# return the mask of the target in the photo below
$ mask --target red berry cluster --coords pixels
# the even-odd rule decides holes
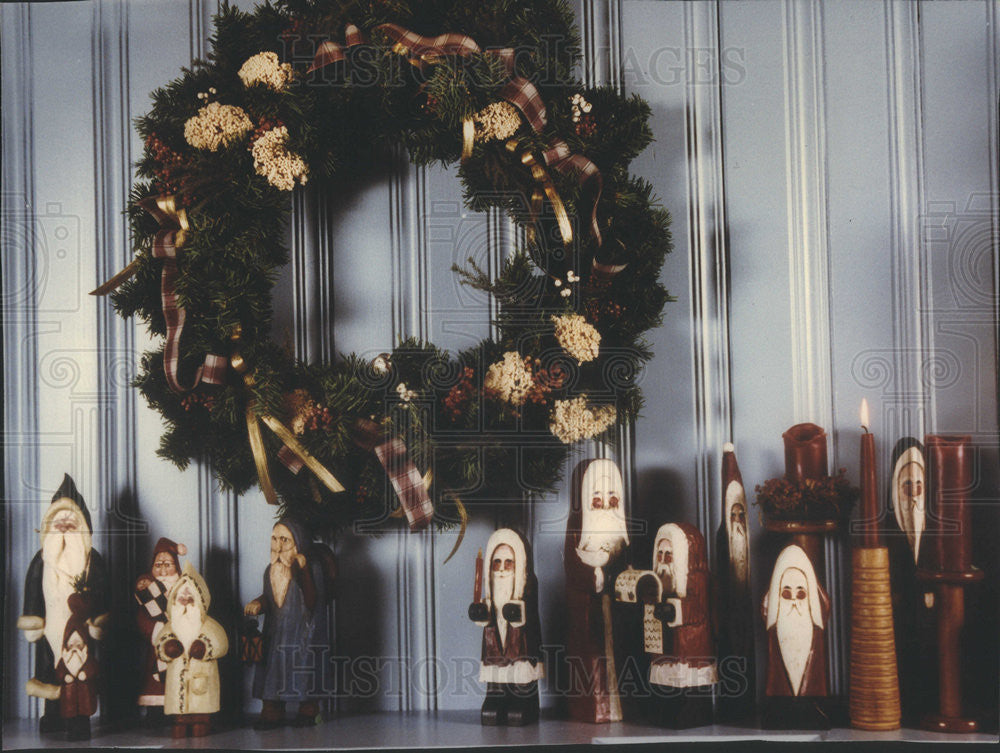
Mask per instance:
[[[311,402],[309,406],[303,410],[305,421],[305,429],[313,431],[318,430],[327,430],[333,424],[333,415],[327,407],[321,406],[317,403]]]
[[[282,127],[285,124],[279,119],[272,120],[265,118],[263,118],[251,134],[250,141],[248,149],[252,150],[252,148],[257,139],[261,137],[266,132],[274,128]]]
[[[422,109],[427,112],[432,114],[436,112],[439,104],[439,99],[433,95],[428,94],[422,106]]]
[[[623,306],[607,298],[592,298],[586,302],[586,319],[600,330],[602,324],[617,321],[622,315],[624,311]]]
[[[596,121],[591,113],[583,113],[575,126],[575,131],[578,136],[582,138],[589,138],[595,135],[597,127]]]
[[[529,365],[533,376],[533,383],[527,395],[527,401],[537,404],[541,404],[546,402],[551,392],[562,387],[566,379],[566,374],[558,364],[544,369],[539,358],[534,358]]]
[[[183,160],[181,156],[165,144],[154,132],[148,136],[145,142],[146,147],[157,164],[154,168],[154,175],[157,181],[161,183],[166,192],[177,194],[183,181]]]
[[[467,408],[475,391],[472,382],[474,372],[471,367],[464,367],[460,381],[452,387],[444,399],[445,413],[453,420],[457,420]]]
[[[209,394],[203,391],[196,391],[188,394],[181,401],[181,405],[185,411],[189,412],[196,407],[201,406],[206,410],[211,411],[215,402],[215,395]]]
[[[300,18],[292,18],[287,28],[280,33],[280,37],[285,40],[294,39],[298,39],[302,36],[303,32],[307,31],[305,21]]]

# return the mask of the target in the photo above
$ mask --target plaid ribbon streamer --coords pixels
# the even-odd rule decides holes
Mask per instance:
[[[163,361],[165,375],[170,389],[177,393],[189,391],[203,381],[213,384],[222,384],[225,378],[226,358],[209,353],[197,371],[190,387],[181,386],[178,376],[180,357],[180,339],[186,317],[185,309],[179,305],[176,290],[176,282],[179,275],[177,255],[185,240],[188,224],[185,209],[176,209],[174,196],[147,197],[138,205],[153,216],[161,228],[156,234],[153,241],[152,256],[163,260],[161,279],[161,300],[167,332]]]
[[[429,524],[434,513],[434,508],[419,470],[409,458],[405,443],[395,436],[386,442],[376,445],[374,451],[387,473],[404,510],[411,531],[421,530]]]
[[[568,145],[563,140],[556,140],[551,147],[543,152],[542,156],[546,164],[562,174],[576,174],[584,190],[592,195],[589,200],[591,207],[590,225],[592,234],[600,247],[602,240],[597,220],[597,206],[603,187],[603,178],[598,168],[591,160],[580,154],[575,154],[571,152]]]
[[[301,471],[305,464],[287,445],[282,445],[277,454],[278,460],[292,473],[296,475]]]

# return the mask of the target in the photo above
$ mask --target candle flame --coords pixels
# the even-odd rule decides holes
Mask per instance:
[[[864,397],[862,400],[860,413],[861,423],[862,427],[867,430],[870,425],[870,420],[869,407],[866,399]]]

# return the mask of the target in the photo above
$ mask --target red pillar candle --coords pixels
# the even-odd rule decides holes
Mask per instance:
[[[782,435],[785,452],[785,476],[792,481],[800,481],[808,479],[819,479],[828,475],[827,454],[827,436],[823,428],[811,423],[803,423],[792,426]]]
[[[972,481],[972,462],[971,437],[967,435],[926,435],[925,440],[928,469],[929,528],[933,531],[930,559],[927,566],[931,569],[959,572],[969,571],[972,567],[971,556],[971,511],[966,497]]]
[[[864,432],[861,438],[860,473],[861,485],[861,518],[863,525],[863,539],[862,546],[868,548],[878,548],[878,534],[877,530],[878,512],[876,462],[874,436],[869,430],[869,414],[867,401],[863,399],[861,411],[861,422]]]
[[[474,592],[473,602],[478,603],[482,601],[482,591],[483,573],[484,565],[482,549],[479,549],[477,555],[475,563],[475,569]]]

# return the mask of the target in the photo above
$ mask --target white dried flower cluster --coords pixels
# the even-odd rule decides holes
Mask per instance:
[[[597,358],[601,339],[600,333],[582,315],[574,314],[551,317],[555,327],[555,335],[562,348],[580,363],[588,362]]]
[[[207,103],[209,99],[218,93],[215,87],[210,87],[207,92],[198,92],[196,96],[199,100],[203,100]]]
[[[405,383],[402,382],[397,385],[396,390],[397,394],[403,402],[409,402],[414,399],[417,395],[415,391],[408,389]]]
[[[579,396],[568,400],[556,400],[550,419],[549,428],[552,434],[565,444],[571,444],[577,441],[593,437],[603,432],[615,422],[618,415],[614,406],[589,407],[585,396]]]
[[[516,406],[523,405],[533,384],[532,372],[521,355],[515,351],[508,351],[504,355],[502,360],[493,364],[488,368],[484,380],[484,390],[494,393],[503,401]]]
[[[390,355],[386,353],[382,353],[372,361],[372,367],[376,374],[381,376],[387,374],[390,368]]]
[[[254,84],[261,84],[279,92],[290,82],[293,76],[293,69],[289,63],[281,64],[276,53],[272,52],[261,52],[247,59],[238,71],[238,75],[244,85],[248,87]]]
[[[241,138],[253,128],[253,123],[245,111],[240,107],[212,102],[199,109],[197,115],[187,120],[184,127],[184,137],[188,144],[197,149],[216,151],[223,146]]]
[[[297,183],[306,184],[308,176],[308,167],[300,156],[288,150],[285,145],[288,139],[288,130],[285,125],[267,130],[253,143],[252,150],[255,171],[266,178],[270,184],[281,190],[291,191]]]
[[[571,99],[572,122],[577,123],[581,120],[582,114],[589,113],[593,106],[579,93],[575,93]]]
[[[573,270],[569,270],[566,275],[566,281],[571,284],[579,281],[580,279]],[[560,296],[565,298],[569,297],[572,293],[571,289],[567,287],[560,291]],[[563,281],[559,278],[554,278],[554,286],[558,288],[563,286]]]
[[[499,101],[491,104],[477,113],[473,117],[476,128],[476,141],[505,140],[513,136],[521,124],[521,116],[517,109],[507,101]]]

